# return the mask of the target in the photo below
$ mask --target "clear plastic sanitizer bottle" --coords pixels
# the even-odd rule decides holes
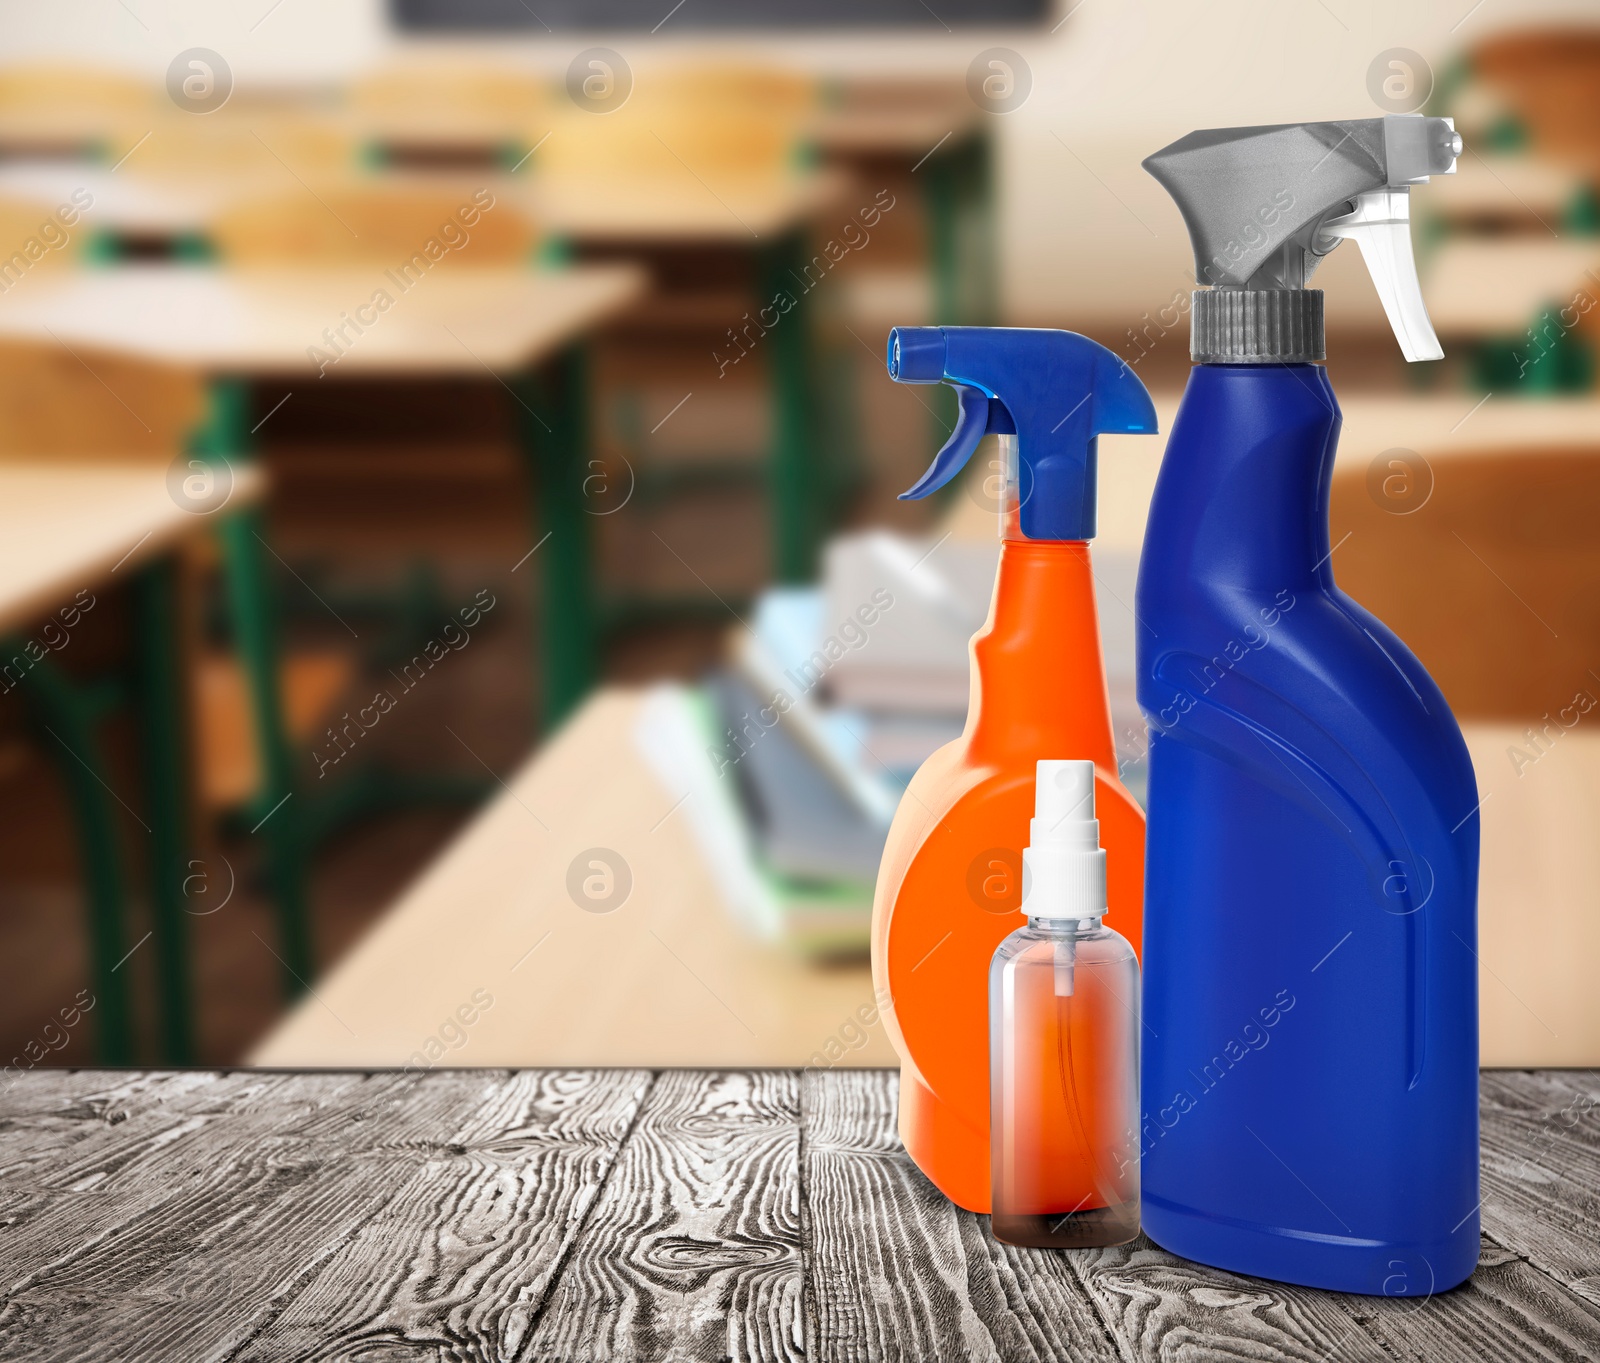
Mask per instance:
[[[1016,1245],[1065,1248],[1122,1244],[1139,1233],[1138,1067],[1140,988],[1138,963],[1130,943],[1100,922],[1106,911],[1106,860],[1094,811],[1095,765],[1088,761],[1043,760],[1037,763],[1035,811],[1024,859],[1024,910],[1030,921],[1000,943],[990,969],[992,1229],[996,1239]]]

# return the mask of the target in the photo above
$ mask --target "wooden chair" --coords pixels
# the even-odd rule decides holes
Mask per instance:
[[[193,373],[114,355],[4,341],[0,346],[0,460],[142,463],[166,469],[179,459],[190,437],[206,418],[207,398],[203,382]],[[250,717],[248,690],[239,663],[231,652],[205,651],[195,661],[198,788],[203,807],[213,813],[240,806],[258,790],[262,766]],[[282,667],[282,694],[287,732],[297,745],[308,739],[353,677],[353,663],[346,653],[312,653],[286,657]],[[200,572],[216,568],[216,550],[206,540],[191,565]]]
[[[383,67],[351,83],[348,94],[349,107],[356,115],[374,118],[399,118],[412,122],[493,119],[513,128],[547,113],[555,97],[549,82],[534,73],[503,66],[453,60],[420,60]]]
[[[0,296],[22,286],[35,275],[49,275],[80,260],[88,233],[83,218],[68,222],[68,212],[60,206],[0,197]]]
[[[182,372],[109,354],[90,353],[80,348],[0,341],[0,460],[105,461],[147,463],[163,467],[176,457],[187,435],[204,416],[204,393],[199,380]]]
[[[1399,634],[1436,680],[1461,725],[1476,768],[1482,827],[1479,954],[1485,965],[1481,984],[1484,1064],[1592,1064],[1600,1023],[1594,987],[1584,970],[1600,944],[1595,908],[1600,876],[1592,831],[1600,792],[1600,545],[1592,531],[1600,512],[1600,438],[1594,448],[1517,445],[1445,457],[1432,455],[1431,496],[1407,515],[1384,509],[1367,468],[1339,468],[1332,481],[1330,522],[1338,584]],[[1399,465],[1394,486],[1413,496],[1418,474]]]
[[[673,67],[640,76],[628,101],[604,116],[575,106],[565,111],[538,157],[541,171],[562,176],[628,175],[645,178],[680,178],[687,171],[716,180],[780,175],[791,169],[805,129],[818,104],[815,80],[775,68],[722,64]]]
[[[1470,70],[1505,99],[1528,132],[1534,149],[1540,154],[1583,165],[1593,172],[1600,169],[1600,30],[1590,27],[1510,30],[1479,42],[1470,53]]]
[[[149,135],[131,155],[127,164],[142,175],[165,179],[248,178],[266,185],[291,187],[294,178],[322,178],[355,168],[358,142],[353,130],[337,119],[279,107],[253,111],[230,104],[205,117],[169,109],[147,126]]]
[[[75,109],[118,114],[146,112],[156,103],[156,90],[149,81],[104,68],[63,64],[27,63],[0,68],[0,115],[23,111],[70,107]]]
[[[136,142],[160,107],[161,91],[150,82],[106,69],[85,66],[29,63],[0,68],[0,144],[14,151],[100,156],[114,161]]]
[[[352,84],[347,95],[351,119],[378,160],[392,163],[461,164],[488,161],[513,166],[549,132],[556,96],[549,82],[533,74],[508,67],[451,60],[417,60],[382,68]]]
[[[399,266],[436,238],[448,246],[451,265],[502,265],[531,263],[538,235],[529,217],[503,198],[484,209],[475,197],[481,189],[465,181],[455,184],[387,178],[316,184],[240,202],[214,223],[211,240],[223,261],[242,266]]]
[[[488,209],[477,208],[473,186],[385,179],[368,182],[344,182],[242,202],[216,222],[212,240],[223,262],[243,267],[400,267],[432,239],[461,243],[450,248],[450,268],[530,264],[538,236],[530,220],[510,203],[498,202]],[[285,688],[285,718],[292,735],[308,717],[314,727],[317,700],[336,696],[343,680],[325,669],[307,676],[309,691],[297,694],[292,684]],[[248,754],[219,730],[217,736],[218,768],[214,775],[218,791],[236,792],[249,778]],[[212,681],[210,694],[220,707],[242,693],[242,680],[230,676]]]
[[[240,203],[214,225],[213,243],[223,263],[244,268],[317,270],[360,267],[378,283],[381,270],[408,273],[430,267],[429,243],[435,240],[450,248],[438,268],[453,270],[532,266],[538,235],[532,220],[504,197],[484,208],[480,181],[451,182],[434,176],[386,176],[360,181],[347,179]],[[327,801],[328,816],[318,827],[322,833],[370,809],[390,807],[408,800],[457,804],[482,797],[475,782],[405,777],[368,768],[362,777],[346,778],[357,793],[345,802]],[[418,618],[438,613],[427,574],[413,572],[399,589],[364,592],[358,609],[382,612],[400,622],[400,631],[409,633]],[[443,445],[434,462],[441,479],[459,482],[459,451]],[[291,726],[307,712],[292,694],[285,694],[285,719]]]

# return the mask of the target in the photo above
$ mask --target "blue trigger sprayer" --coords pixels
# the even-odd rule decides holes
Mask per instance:
[[[1345,237],[1357,240],[1407,359],[1440,357],[1410,254],[1409,187],[1452,169],[1462,146],[1449,119],[1407,116],[1193,132],[1144,162],[1179,205],[1195,249],[1191,371],[1152,501],[1137,590],[1139,699],[1150,728],[1141,1140],[1144,1228],[1159,1245],[1193,1260],[1259,1276],[1356,1293],[1422,1297],[1455,1286],[1472,1272],[1479,1254],[1476,906],[1480,802],[1466,744],[1440,690],[1402,641],[1334,584],[1327,504],[1341,413],[1324,369],[1322,293],[1305,286],[1320,260]]]
[[[1006,444],[1016,486],[1009,500],[1020,515],[1020,534],[1030,540],[1081,541],[1093,538],[1096,527],[1096,438],[1101,431],[1154,433],[1155,415],[1146,391],[1119,357],[1073,333],[1031,328],[901,327],[892,331],[888,353],[889,374],[897,383],[947,383],[957,394],[959,414],[956,427],[923,476],[900,499],[924,499],[960,473],[986,434],[1016,437],[1021,426],[1027,437]]]

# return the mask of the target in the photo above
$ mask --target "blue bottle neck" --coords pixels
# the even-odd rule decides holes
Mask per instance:
[[[1324,369],[1317,365],[1218,365],[1198,365],[1192,371],[1166,450],[1147,533],[1161,543],[1166,562],[1214,584],[1256,592],[1299,591],[1333,583],[1329,563],[1328,496],[1341,415]]]

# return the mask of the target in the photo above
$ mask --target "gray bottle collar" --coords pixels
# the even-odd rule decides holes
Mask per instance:
[[[1272,364],[1320,362],[1325,358],[1324,294],[1318,289],[1283,289],[1269,290],[1220,288],[1195,291],[1191,316],[1191,357],[1195,363]]]

